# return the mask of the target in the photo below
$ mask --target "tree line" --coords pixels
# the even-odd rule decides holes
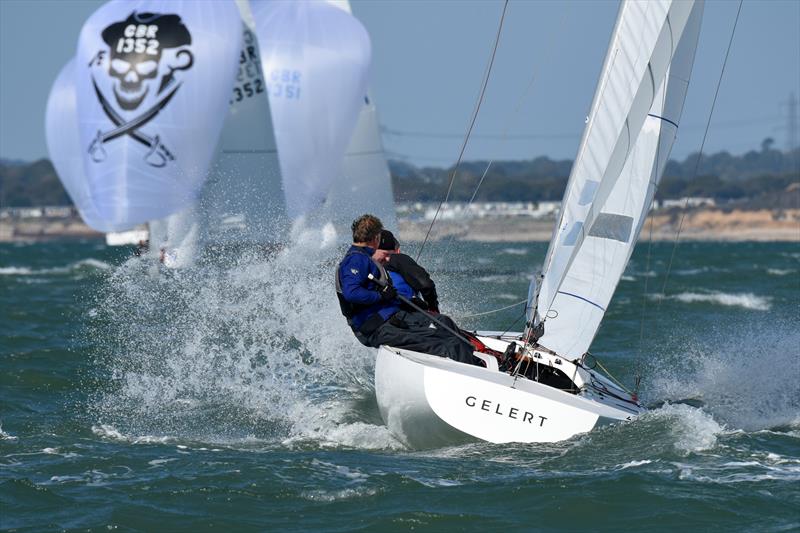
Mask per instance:
[[[768,207],[797,207],[800,196],[800,148],[787,152],[776,150],[772,138],[763,141],[760,149],[736,156],[724,151],[708,155],[691,154],[682,161],[669,160],[657,194],[658,199],[680,198],[687,196],[711,197],[722,202],[749,200]],[[572,160],[554,160],[544,156],[529,161],[479,161],[463,162],[460,166],[449,198],[454,201],[469,201],[475,193],[475,201],[561,201],[572,164]],[[50,161],[43,159],[30,163],[0,160],[0,207],[21,207],[51,205],[71,205],[71,201],[62,186]],[[389,161],[395,199],[399,201],[435,202],[444,198],[453,168],[418,167],[399,161]]]

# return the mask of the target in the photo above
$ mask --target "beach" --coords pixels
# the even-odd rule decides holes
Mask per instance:
[[[652,240],[657,241],[674,241],[680,225],[680,238],[684,240],[737,242],[741,241],[780,242],[800,242],[800,209],[727,210],[720,208],[700,208],[684,211],[676,209],[657,211],[649,217],[639,238],[645,240],[650,238],[652,225]],[[555,219],[518,216],[502,216],[456,220],[437,220],[430,237],[433,241],[448,238],[465,241],[488,242],[548,242],[551,237]],[[65,218],[37,218],[0,220],[0,242],[40,242],[67,239],[102,239],[104,235],[86,226],[78,217]],[[423,241],[430,225],[428,219],[398,217],[398,226],[400,238],[405,241]]]
[[[800,242],[800,209],[777,210],[733,210],[729,212],[713,208],[687,210],[681,225],[682,212],[678,210],[660,211],[650,216],[642,231],[641,240],[649,239],[652,225],[652,240],[657,241],[670,241],[675,239],[679,225],[681,239],[703,241],[751,241]],[[552,235],[555,219],[537,219],[526,217],[503,217],[455,221],[449,220],[437,221],[431,235],[432,240],[454,237],[458,240],[488,242],[548,242]],[[400,219],[398,223],[402,240],[422,241],[430,225],[428,220]]]

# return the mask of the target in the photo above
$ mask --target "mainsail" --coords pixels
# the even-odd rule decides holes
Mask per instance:
[[[566,190],[560,219],[549,248],[536,307],[538,318],[544,321],[544,334],[538,343],[565,357],[579,357],[588,350],[634,247],[674,141],[692,68],[704,2],[659,0],[646,2],[627,1],[622,4],[583,138]]]
[[[343,157],[356,125],[366,92],[369,65],[371,54],[369,36],[359,21],[343,10],[324,2],[301,1],[283,2],[272,0],[252,0],[251,4],[262,53],[262,65],[266,78],[271,112],[277,143],[288,216],[293,220],[307,216],[321,207],[335,178],[341,173]]]

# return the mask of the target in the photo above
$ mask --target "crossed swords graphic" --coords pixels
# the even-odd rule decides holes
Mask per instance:
[[[135,118],[127,122],[116,112],[100,90],[94,78],[92,78],[93,85],[100,104],[108,117],[117,127],[105,133],[99,130],[97,136],[90,144],[88,151],[94,162],[104,161],[108,157],[102,144],[124,135],[128,135],[150,149],[144,160],[153,167],[162,167],[175,158],[168,148],[162,144],[158,135],[152,137],[139,131],[139,129],[155,117],[169,102],[181,85],[177,84],[167,95],[148,110]]]

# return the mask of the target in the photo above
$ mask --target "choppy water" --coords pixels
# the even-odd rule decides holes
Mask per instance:
[[[657,407],[640,419],[550,445],[475,445],[424,451],[405,450],[382,426],[372,390],[373,353],[353,340],[338,312],[331,285],[331,264],[304,250],[270,259],[238,257],[227,266],[169,273],[130,257],[130,250],[110,249],[96,243],[0,245],[0,527],[5,529],[164,530],[561,530],[678,529],[787,531],[800,529],[800,251],[797,244],[681,244],[664,297],[658,297],[672,245],[640,246],[619,288],[592,351],[622,380],[631,384],[637,363],[643,368],[643,398]],[[526,296],[529,272],[544,256],[545,244],[472,244],[455,244],[445,267],[435,267],[446,311],[457,317],[511,305]],[[464,326],[514,330],[520,307],[493,315],[462,319]]]

